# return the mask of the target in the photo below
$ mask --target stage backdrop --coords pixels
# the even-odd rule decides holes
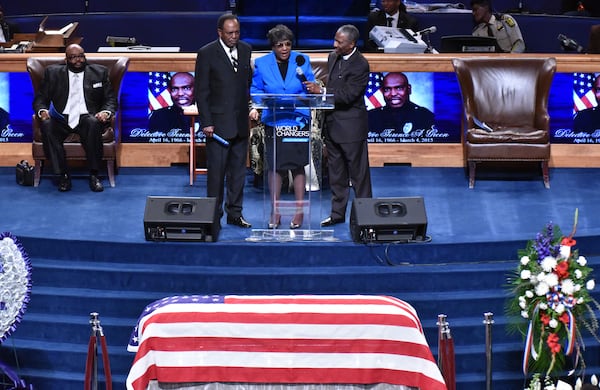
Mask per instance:
[[[365,98],[365,103],[369,111],[371,124],[369,143],[453,143],[460,142],[461,106],[460,90],[454,73],[404,72],[409,88],[391,87],[387,93],[383,87],[386,72],[371,74],[369,86]],[[121,96],[121,143],[189,143],[189,116],[159,128],[151,124],[150,118],[161,110],[168,111],[172,120],[187,107],[178,108],[166,87],[175,73],[155,72],[128,72],[124,77]],[[556,73],[550,93],[549,107],[551,119],[551,143],[600,143],[600,110],[596,113],[597,103],[593,87],[596,74],[568,73]],[[33,92],[28,74],[23,72],[7,73],[0,72],[0,89],[9,93],[0,94],[0,142],[32,142],[31,124]],[[411,110],[390,108],[384,106],[398,105],[402,100],[411,102]],[[375,125],[375,115],[387,111],[387,116],[383,126]],[[580,120],[586,119],[588,123],[574,128],[574,116],[581,111]],[[202,132],[197,130],[196,138],[199,143],[203,141]],[[194,127],[199,128],[200,124],[196,123]]]

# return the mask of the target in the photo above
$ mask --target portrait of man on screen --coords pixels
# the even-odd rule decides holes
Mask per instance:
[[[378,80],[368,86],[376,99],[371,98],[370,103],[374,106],[369,111],[369,136],[370,142],[417,142],[416,139],[427,136],[427,131],[435,129],[435,117],[433,112],[428,108],[412,101],[413,87],[407,74],[402,72],[388,72],[381,75]],[[429,100],[429,106],[433,105],[433,91],[431,75],[423,73],[411,75],[419,79],[417,86],[428,93],[419,93],[421,100]]]

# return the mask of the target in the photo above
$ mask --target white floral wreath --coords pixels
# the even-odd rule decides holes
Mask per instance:
[[[30,298],[31,286],[31,265],[28,256],[16,238],[9,233],[0,233],[0,344],[16,329],[24,314]]]

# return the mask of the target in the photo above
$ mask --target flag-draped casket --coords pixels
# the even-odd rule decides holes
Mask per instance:
[[[425,390],[445,390],[446,386],[426,341],[420,321],[414,308],[402,300],[384,296],[325,296],[178,296],[168,297],[148,305],[140,317],[131,337],[128,350],[136,353],[127,381],[127,389],[132,390],[146,389],[151,381],[170,383],[204,383],[223,382],[227,383],[330,384],[386,384],[419,388]]]

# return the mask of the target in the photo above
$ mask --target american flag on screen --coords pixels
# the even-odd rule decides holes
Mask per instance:
[[[381,90],[381,86],[383,79],[383,74],[379,72],[371,72],[370,75],[369,80],[365,94],[365,103],[367,110],[371,110],[385,106],[385,100],[383,94]]]
[[[167,72],[149,72],[148,98],[149,104],[149,111],[153,111],[162,108],[168,107],[173,105],[172,99],[168,90],[168,86],[170,79],[170,74]]]
[[[573,98],[574,103],[573,112],[575,113],[582,110],[596,106],[596,101],[592,87],[596,75],[592,73],[574,73]]]
[[[420,321],[414,309],[408,303],[392,297],[378,296],[308,296],[194,296],[165,298],[150,305],[143,312],[132,335],[128,350],[137,353],[126,382],[128,390],[145,390],[150,381],[169,382],[317,383],[375,384],[385,383],[415,387],[425,390],[447,390],[443,378],[427,344]]]

